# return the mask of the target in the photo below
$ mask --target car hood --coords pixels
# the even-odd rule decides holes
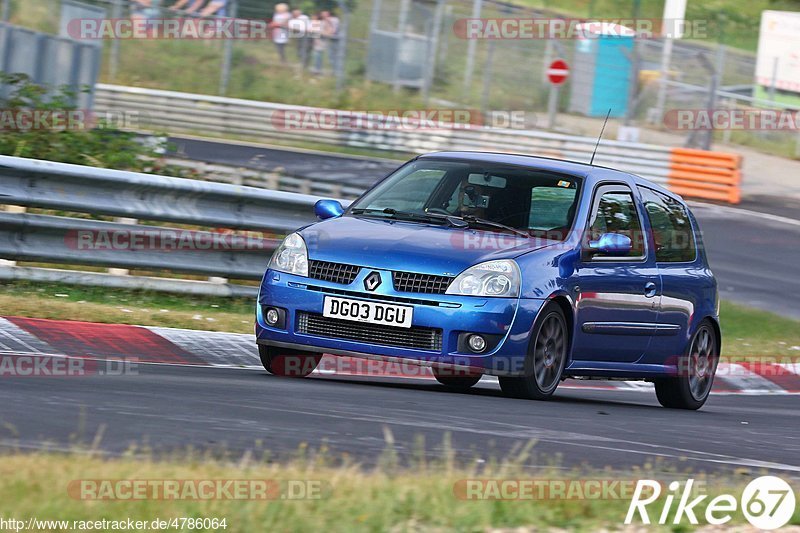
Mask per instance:
[[[308,247],[310,259],[350,264],[379,269],[406,271],[452,276],[456,275],[474,264],[495,259],[511,258],[557,243],[552,240],[519,237],[510,233],[458,228],[441,225],[362,217],[344,216],[317,223],[304,229],[300,232]]]

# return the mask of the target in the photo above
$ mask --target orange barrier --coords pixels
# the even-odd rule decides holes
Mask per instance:
[[[737,154],[726,153],[684,148],[675,148],[670,150],[670,160],[667,187],[671,190],[683,196],[721,201],[737,204],[741,202],[741,169],[742,157]]]

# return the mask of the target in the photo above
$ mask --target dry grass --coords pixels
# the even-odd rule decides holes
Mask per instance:
[[[560,529],[587,531],[626,529],[637,530],[634,526],[622,528],[630,499],[575,499],[480,501],[459,499],[453,491],[454,483],[466,479],[626,479],[607,472],[589,474],[554,470],[525,474],[516,460],[479,467],[457,466],[447,461],[433,465],[422,460],[411,470],[393,466],[391,453],[376,469],[365,469],[355,465],[329,466],[322,450],[319,455],[282,464],[272,464],[250,455],[237,461],[221,460],[198,454],[162,461],[130,457],[105,459],[88,454],[13,454],[3,457],[0,463],[0,517],[71,520],[151,520],[181,517],[226,519],[226,532],[288,531],[488,531],[497,528],[520,528],[524,530]],[[214,499],[206,501],[170,500],[84,501],[71,496],[67,489],[72,481],[88,480],[271,480],[320,489],[320,497],[311,499],[254,501]],[[708,494],[740,491],[744,483],[736,480],[728,485],[708,485]],[[745,523],[742,514],[736,513],[732,523]],[[638,472],[635,477],[650,477],[650,473]],[[794,524],[800,523],[800,516],[795,513]]]

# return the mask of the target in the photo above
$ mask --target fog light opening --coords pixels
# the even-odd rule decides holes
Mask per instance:
[[[277,325],[280,319],[280,316],[277,310],[273,308],[269,308],[266,312],[265,319],[268,325],[273,326]]]
[[[486,340],[481,335],[473,334],[468,337],[468,345],[470,349],[474,352],[479,353],[483,352],[486,348]]]

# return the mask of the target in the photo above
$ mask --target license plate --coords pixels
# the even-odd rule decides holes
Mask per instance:
[[[410,328],[412,323],[413,307],[409,306],[382,303],[333,297],[325,297],[324,304],[323,316],[326,317],[359,322],[406,328]]]

